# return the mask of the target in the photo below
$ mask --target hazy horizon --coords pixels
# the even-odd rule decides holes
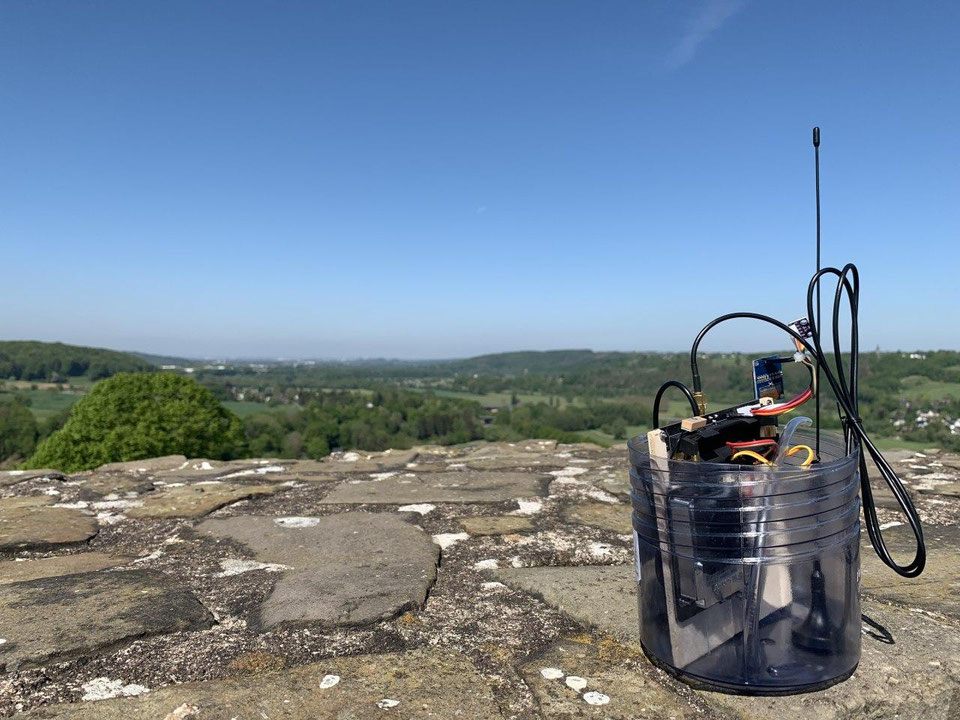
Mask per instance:
[[[87,343],[64,343],[71,345],[136,354],[201,362],[307,362],[330,363],[371,362],[381,361],[390,362],[432,362],[455,361],[490,355],[530,353],[571,352],[666,354],[689,353],[690,348],[663,349],[625,348],[592,348],[564,347],[538,349],[530,348],[517,348],[496,350],[463,356],[438,356],[434,357],[412,356],[297,356],[271,355],[208,355],[202,356],[165,352],[156,352],[142,349],[98,346]],[[785,341],[780,345],[773,344],[763,348],[716,348],[702,351],[706,354],[736,354],[761,356],[788,347],[790,343]],[[944,351],[956,352],[956,348],[881,348],[861,348],[861,354],[877,351],[884,353],[920,353]],[[0,338],[4,340],[31,342],[39,340],[34,338]],[[53,340],[40,342],[63,342]]]

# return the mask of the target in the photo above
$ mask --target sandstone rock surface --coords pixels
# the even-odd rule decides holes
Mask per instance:
[[[98,526],[95,518],[76,509],[49,506],[51,497],[16,497],[7,499],[0,499],[0,550],[35,549],[84,542],[97,534]]]
[[[693,690],[652,666],[639,649],[636,589],[630,537],[626,449],[533,440],[521,443],[470,444],[375,453],[338,453],[322,460],[146,460],[68,476],[60,473],[0,476],[0,521],[0,531],[17,540],[0,547],[0,699],[0,716],[175,720],[293,718],[507,718],[514,720],[585,718],[660,718],[718,720],[904,720],[954,720],[960,716],[958,572],[960,565],[960,456],[936,451],[891,453],[924,519],[929,551],[927,571],[917,580],[902,580],[881,565],[863,538],[863,659],[853,678],[824,691],[783,698],[742,698]],[[896,556],[906,558],[914,548],[904,525],[878,487],[880,521]]]
[[[152,634],[176,632],[208,627],[212,619],[193,594],[179,587],[165,574],[147,569],[115,572],[100,571],[44,578],[5,585],[0,596],[0,626],[5,642],[0,645],[0,664],[11,670],[96,651],[123,641]]]
[[[97,552],[86,552],[31,560],[15,561],[16,560],[0,561],[0,585],[48,577],[88,572],[125,565],[134,558],[127,556],[115,556]]]
[[[323,718],[338,718],[344,720],[366,720],[399,717],[414,720],[457,718],[464,720],[482,720],[501,717],[490,684],[483,679],[469,661],[458,653],[440,650],[419,650],[401,654],[373,655],[333,659],[281,672],[263,673],[253,683],[246,677],[173,686],[134,697],[39,710],[28,716],[35,718],[61,718],[65,720],[128,720],[132,718],[223,720],[258,718],[293,720],[319,720]]]
[[[381,480],[349,481],[342,483],[327,495],[322,502],[332,504],[351,504],[372,503],[403,504],[429,502],[500,502],[513,499],[545,495],[545,479],[535,474],[516,472],[468,471],[457,472],[428,473],[421,476],[412,473],[392,476]]]
[[[277,582],[261,609],[261,622],[266,629],[283,622],[316,622],[326,626],[351,626],[391,618],[408,609],[422,606],[428,590],[435,580],[439,549],[420,528],[393,514],[353,512],[324,517],[275,518],[250,516],[207,520],[198,526],[197,531],[246,544],[260,561],[290,567]]]
[[[127,517],[140,518],[197,518],[207,515],[218,508],[245,498],[271,494],[277,491],[277,487],[272,485],[251,485],[217,482],[211,485],[203,483],[166,488],[145,496],[140,506],[134,507],[126,511]]]

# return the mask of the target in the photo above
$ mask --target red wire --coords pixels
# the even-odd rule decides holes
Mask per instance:
[[[812,388],[809,388],[792,400],[785,404],[771,409],[761,407],[752,410],[750,414],[765,416],[773,416],[782,414],[804,403],[812,397]]]
[[[758,440],[735,442],[726,441],[726,445],[732,449],[737,450],[753,448],[762,448],[761,454],[769,457],[770,452],[777,450],[778,444],[776,440],[770,439],[758,439]]]

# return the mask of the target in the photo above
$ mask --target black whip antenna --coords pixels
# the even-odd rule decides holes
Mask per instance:
[[[820,164],[819,160],[820,128],[814,126],[812,134],[813,144],[815,152],[815,185],[816,207],[816,259],[817,285],[816,326],[819,332],[821,325],[821,299],[819,275],[821,268],[821,216],[820,193]],[[821,409],[820,386],[820,365],[818,361],[816,368],[816,386],[815,406],[816,426],[816,456],[819,462],[820,456],[820,413]]]

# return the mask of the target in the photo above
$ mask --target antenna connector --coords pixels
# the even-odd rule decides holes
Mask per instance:
[[[697,391],[692,394],[697,405],[700,416],[705,415],[707,406],[707,401],[706,397],[703,392]]]

